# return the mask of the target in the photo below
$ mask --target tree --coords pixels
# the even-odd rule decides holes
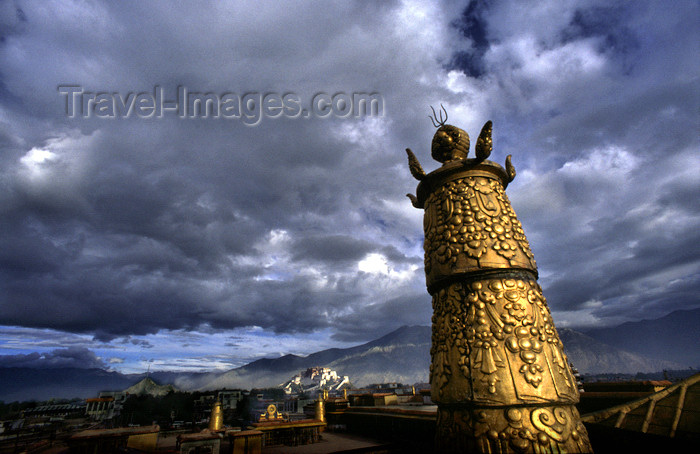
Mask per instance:
[[[174,420],[189,421],[193,419],[194,399],[192,393],[182,392],[170,392],[163,396],[154,397],[149,395],[131,396],[127,399],[122,410],[123,420],[132,424],[147,425],[151,424],[155,421],[160,424],[167,426]]]

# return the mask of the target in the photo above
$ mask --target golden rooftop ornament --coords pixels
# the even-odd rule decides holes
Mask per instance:
[[[208,429],[213,432],[220,431],[223,427],[223,414],[221,401],[218,398],[213,405],[209,423]]]
[[[577,387],[537,278],[537,267],[522,227],[506,196],[505,189],[516,173],[508,155],[505,168],[487,159],[492,151],[492,122],[485,124],[476,143],[474,160],[467,158],[470,144],[468,133],[447,123],[447,111],[444,117],[431,119],[438,129],[432,141],[431,154],[443,166],[426,175],[414,154],[407,148],[411,174],[419,181],[416,195],[407,194],[415,207],[424,209],[425,265],[427,288],[433,299],[432,338],[430,376],[432,400],[438,405],[436,448],[441,453],[472,452],[535,452],[593,452],[575,405],[579,399]]]
[[[319,391],[318,399],[315,403],[314,412],[314,418],[321,422],[326,422],[324,397],[326,397],[325,391]]]

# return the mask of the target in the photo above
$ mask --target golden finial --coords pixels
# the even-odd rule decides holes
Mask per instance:
[[[489,157],[493,147],[492,136],[492,123],[489,119],[485,124],[482,129],[476,143],[475,148],[475,152],[477,160],[482,161]]]
[[[434,126],[438,129],[433,138],[431,146],[431,154],[434,159],[444,164],[453,161],[466,159],[469,151],[470,143],[469,135],[463,130],[455,126],[446,124],[448,116],[445,108],[441,105],[442,111],[440,112],[439,119],[432,105],[433,116],[429,117]],[[442,112],[446,114],[443,119]]]
[[[212,410],[210,418],[209,426],[208,427],[210,431],[218,431],[222,429],[223,425],[223,417],[222,406],[221,401],[217,399],[214,404]]]
[[[442,111],[440,112],[440,116],[439,120],[433,107],[431,106],[430,106],[433,113],[433,117],[429,116],[433,125],[437,128],[444,126],[446,121],[447,121],[448,117],[446,110],[442,104],[440,104]],[[443,111],[445,113],[445,117],[443,120],[442,115]]]
[[[315,404],[315,419],[319,421],[324,422],[326,421],[325,416],[324,394],[321,390],[321,392],[319,392],[318,399]]]
[[[512,155],[508,155],[506,159],[506,171],[508,175],[508,183],[512,182],[516,175],[516,171],[513,165],[512,164],[511,159]]]
[[[406,195],[411,201],[412,205],[416,208],[422,208],[416,196],[410,193],[406,194]]]
[[[413,177],[419,181],[423,179],[426,175],[420,164],[418,160],[410,148],[406,148],[407,156],[408,154],[409,169]]]

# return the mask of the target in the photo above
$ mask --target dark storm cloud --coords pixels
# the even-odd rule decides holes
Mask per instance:
[[[84,369],[97,368],[105,368],[104,362],[88,349],[79,347],[70,347],[62,349],[56,349],[46,353],[36,353],[8,355],[0,355],[0,367],[48,368],[80,368]]]
[[[357,262],[371,252],[380,253],[393,263],[417,263],[421,261],[414,257],[408,257],[394,246],[387,246],[360,239],[342,235],[331,235],[327,236],[311,236],[303,237],[295,242],[291,248],[292,257],[294,261],[310,260],[330,264],[336,262]]]
[[[2,4],[0,59],[0,324],[89,333],[102,342],[122,338],[135,349],[150,347],[131,337],[164,330],[223,330],[254,325],[274,333],[309,333],[327,328],[338,339],[363,341],[405,324],[429,324],[430,308],[422,269],[421,216],[403,195],[415,189],[402,149],[412,147],[428,171],[437,167],[428,156],[433,129],[426,117],[428,105],[444,102],[454,123],[474,135],[487,119],[494,119],[494,159],[501,162],[511,152],[519,175],[508,190],[537,257],[547,298],[555,311],[589,311],[602,321],[643,317],[697,304],[697,193],[697,123],[696,4],[682,2],[674,8],[596,2],[524,4],[507,2],[426,5],[421,3],[333,3],[287,11],[265,1],[254,7],[202,4],[172,9],[167,3]],[[385,117],[353,119],[264,119],[255,127],[224,119],[66,119],[59,84],[78,84],[92,91],[126,92],[151,91],[158,84],[172,95],[179,84],[203,92],[295,92],[305,99],[318,92],[380,92],[385,100]]]
[[[423,292],[403,295],[370,305],[346,317],[338,317],[336,323],[337,331],[332,338],[348,342],[359,342],[379,337],[404,325],[425,325],[432,315],[432,308],[430,296]]]
[[[660,317],[673,310],[697,306],[698,302],[691,289],[698,280],[698,233],[697,204],[682,198],[697,187],[693,174],[698,161],[689,153],[678,153],[673,158],[635,161],[633,156],[623,150],[617,150],[612,154],[588,157],[579,162],[579,171],[572,166],[554,171],[540,182],[523,185],[526,192],[514,197],[514,204],[520,206],[525,229],[535,229],[537,236],[532,236],[533,248],[543,274],[542,282],[551,307],[560,310],[580,310],[595,300],[603,303],[590,311],[602,319],[617,320]]]
[[[481,77],[485,72],[484,56],[489,47],[485,17],[488,6],[488,2],[478,2],[474,1],[469,3],[459,19],[453,25],[458,28],[465,38],[470,41],[471,46],[468,50],[456,52],[449,66],[451,68],[459,68],[465,70],[467,74],[473,77]]]
[[[132,336],[125,336],[121,341],[122,344],[130,344],[141,347],[142,348],[153,348],[153,344],[150,342],[146,340],[142,339],[135,339],[130,337]]]
[[[630,19],[634,14],[632,9],[627,5],[613,3],[608,5],[589,5],[580,7],[574,11],[567,26],[562,29],[560,37],[563,42],[568,42],[588,38],[602,38],[599,48],[601,52],[611,52],[623,59],[629,59],[631,51],[639,51],[642,37],[636,35],[628,23]],[[625,62],[626,66],[630,68],[629,63]]]
[[[367,241],[360,240],[347,236],[334,235],[336,236],[316,237],[308,237],[300,239],[293,247],[294,259],[310,259],[324,261],[357,261],[364,257],[368,252],[374,249],[374,245]]]

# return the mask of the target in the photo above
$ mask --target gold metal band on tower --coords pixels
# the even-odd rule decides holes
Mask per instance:
[[[486,159],[491,151],[491,125],[488,121],[477,142],[476,159],[467,159],[469,140],[467,133],[453,126],[441,124],[433,140],[432,155],[444,165],[426,176],[412,152],[408,150],[410,171],[419,181],[417,196],[409,195],[415,207],[424,209],[425,265],[427,288],[433,299],[432,338],[430,378],[432,399],[439,406],[436,445],[438,452],[592,452],[591,447],[575,406],[579,399],[577,387],[537,278],[537,267],[522,227],[505,193],[505,189],[516,174],[508,156],[505,168]]]

